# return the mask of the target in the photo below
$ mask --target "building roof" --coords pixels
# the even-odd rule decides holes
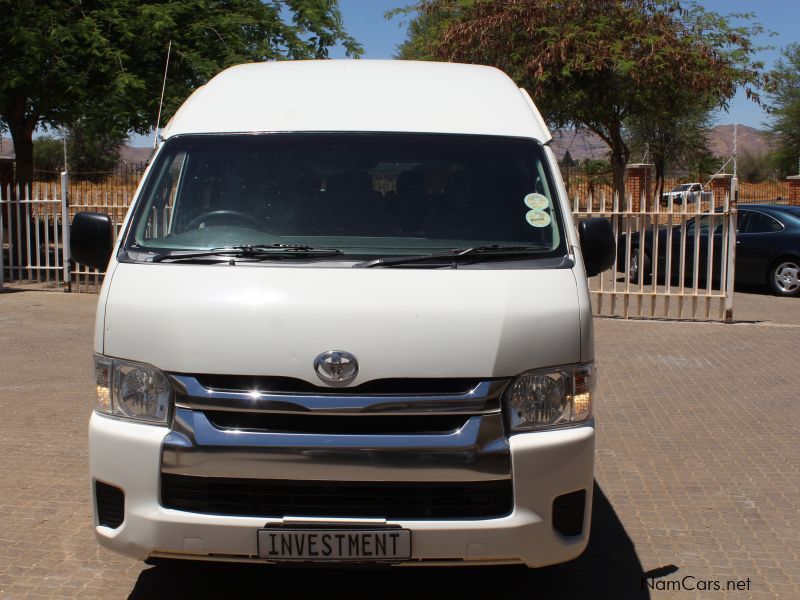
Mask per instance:
[[[163,131],[163,138],[190,133],[223,133],[287,131],[369,131],[479,134],[527,137],[546,142],[550,140],[550,135],[539,113],[525,92],[520,91],[511,79],[501,71],[491,67],[450,63],[379,60],[316,60],[312,61],[281,61],[238,65],[222,72],[196,91],[184,104]]]

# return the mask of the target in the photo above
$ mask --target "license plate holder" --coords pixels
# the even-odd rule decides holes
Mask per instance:
[[[257,531],[258,556],[262,559],[279,562],[398,562],[409,559],[411,555],[411,531],[407,529],[381,527],[365,528],[329,527],[288,527],[284,525],[272,527],[268,526]]]

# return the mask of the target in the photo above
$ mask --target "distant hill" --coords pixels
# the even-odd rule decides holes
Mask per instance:
[[[553,132],[553,141],[551,146],[558,160],[561,161],[568,150],[572,159],[576,161],[582,161],[586,159],[605,159],[608,153],[608,147],[602,139],[592,132],[585,130],[561,130]]]
[[[608,147],[599,137],[588,131],[563,130],[554,132],[552,147],[554,152],[560,161],[563,157],[568,149],[573,160],[596,159],[606,159],[608,151]],[[739,125],[737,133],[737,151],[740,156],[746,153],[757,155],[766,153],[771,147],[768,134],[764,132],[748,126]],[[719,125],[711,129],[709,137],[709,150],[716,156],[729,156],[733,154],[734,125]],[[640,157],[632,157],[632,161],[637,161]]]
[[[737,154],[740,156],[748,153],[755,156],[767,153],[772,147],[768,134],[752,127],[740,125],[737,128]],[[734,151],[734,125],[720,125],[712,128],[712,134],[709,139],[709,150],[716,156],[732,156]]]
[[[125,164],[133,164],[145,162],[148,160],[152,152],[152,147],[135,147],[126,145],[121,148],[120,155],[120,163]]]

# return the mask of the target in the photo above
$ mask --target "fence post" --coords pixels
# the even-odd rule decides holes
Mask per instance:
[[[2,291],[4,286],[4,255],[5,251],[4,242],[5,232],[3,224],[3,186],[1,181],[0,184],[0,291]],[[10,239],[10,232],[9,237]]]
[[[737,227],[738,181],[737,177],[733,177],[730,182],[730,189],[725,198],[725,210],[729,212],[727,262],[726,277],[727,275],[725,299],[725,315],[724,319],[726,323],[733,323],[733,317],[734,286],[735,274],[735,262]]]
[[[70,232],[68,192],[68,173],[65,171],[61,173],[61,201],[62,223],[62,257],[63,277],[66,292],[71,292],[71,273],[70,264],[71,260],[70,253]]]

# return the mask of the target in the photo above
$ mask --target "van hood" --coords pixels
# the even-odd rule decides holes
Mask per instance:
[[[118,264],[108,291],[103,330],[103,353],[109,356],[148,363],[170,372],[293,377],[324,386],[314,371],[314,358],[328,350],[348,351],[358,359],[359,371],[351,386],[379,378],[508,377],[530,369],[580,362],[581,358],[581,325],[576,280],[570,268],[495,270],[455,269],[362,269],[249,265]]]

